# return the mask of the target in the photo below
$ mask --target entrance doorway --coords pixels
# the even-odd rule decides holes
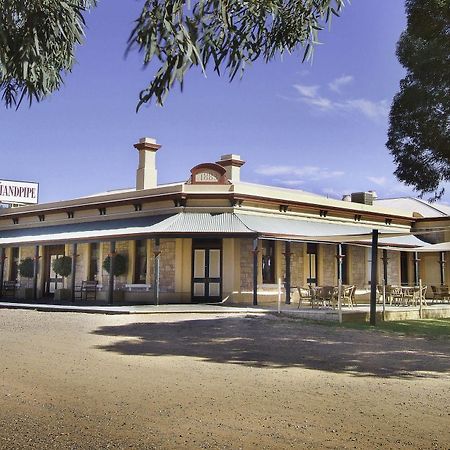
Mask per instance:
[[[44,269],[44,295],[50,297],[54,295],[55,290],[63,287],[63,278],[58,276],[53,269],[53,264],[54,260],[61,256],[65,256],[64,255],[65,250],[64,245],[56,245],[52,246],[45,246]]]
[[[221,300],[222,294],[222,241],[219,239],[215,240],[199,239],[194,239],[192,243],[192,300],[195,302],[217,302]]]

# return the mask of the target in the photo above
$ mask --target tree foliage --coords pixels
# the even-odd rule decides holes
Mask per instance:
[[[62,276],[63,278],[67,277],[71,274],[72,268],[72,258],[68,256],[60,256],[53,261],[52,266],[53,269],[56,274]]]
[[[60,88],[63,81],[63,75],[73,67],[75,46],[82,42],[85,24],[83,14],[87,9],[94,5],[96,0],[0,0],[0,91],[3,101],[7,107],[14,106],[18,107],[25,96],[30,103],[34,100],[39,101],[52,92]]]
[[[33,278],[34,274],[34,261],[32,258],[28,257],[22,260],[21,260],[18,266],[19,274],[20,272],[21,277],[28,278],[28,279]]]
[[[405,78],[401,80],[400,91],[394,98],[390,114],[390,125],[387,146],[394,158],[397,168],[395,172],[397,178],[418,190],[421,194],[432,193],[436,200],[445,192],[441,185],[450,179],[450,2],[446,0],[406,0],[407,28],[402,34],[398,43],[397,52],[398,59],[407,71]]]
[[[138,106],[155,98],[160,105],[176,80],[182,85],[185,74],[193,66],[199,66],[205,73],[209,66],[220,75],[222,69],[227,72],[231,80],[249,64],[259,59],[267,62],[285,52],[292,52],[300,46],[304,47],[304,59],[310,57],[313,47],[317,42],[318,31],[344,6],[344,0],[201,0],[192,3],[188,0],[147,0],[129,39],[129,49],[136,47],[143,53],[145,66],[155,59],[161,63],[154,78],[146,89],[141,92]]]
[[[125,255],[118,253],[113,256],[114,258],[114,276],[119,276],[125,274],[127,271],[127,258]],[[108,255],[103,262],[103,269],[109,274],[110,274],[111,268],[111,256]]]
[[[210,68],[219,74],[225,70],[231,80],[249,64],[260,59],[267,62],[279,55],[303,47],[305,59],[311,56],[313,47],[318,38],[318,32],[343,7],[345,0],[193,0],[145,0],[142,10],[129,37],[128,51],[137,50],[143,55],[143,63],[145,67],[156,61],[156,73],[147,87],[140,94],[138,107],[153,100],[160,104],[177,81],[181,86],[188,70],[195,66],[200,67],[205,74]],[[74,47],[82,41],[85,24],[83,14],[96,4],[96,0],[0,0],[0,91],[7,106],[19,105],[24,96],[37,101],[60,87],[64,73],[70,70],[74,62]]]

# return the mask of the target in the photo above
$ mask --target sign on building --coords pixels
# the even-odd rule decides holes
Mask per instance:
[[[31,182],[13,181],[7,180],[0,180],[0,203],[15,204],[38,204],[39,183]]]

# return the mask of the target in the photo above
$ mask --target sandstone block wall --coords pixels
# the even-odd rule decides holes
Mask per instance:
[[[336,249],[336,245],[329,245],[321,244],[319,247],[319,285],[336,285],[337,281],[337,272]],[[320,265],[322,266],[320,271]]]
[[[304,248],[304,244],[302,243],[293,242],[291,245],[291,286],[302,286],[304,283],[304,260],[303,256]],[[284,253],[284,243],[281,243],[282,247],[281,262],[282,278],[284,281],[286,272],[286,261]]]
[[[351,246],[351,244],[348,248],[348,254],[349,262],[348,266],[349,274],[349,282],[357,286],[358,287],[362,287],[366,286],[368,282],[367,275],[366,247]]]
[[[252,239],[240,239],[240,291],[251,291],[253,288],[253,252],[252,254],[253,247],[253,243]]]
[[[175,293],[175,248],[176,244],[175,239],[161,239],[160,246],[161,250],[160,261],[160,291],[166,293]]]

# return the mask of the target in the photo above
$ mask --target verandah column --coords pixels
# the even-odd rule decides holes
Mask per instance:
[[[38,276],[39,260],[40,256],[39,255],[39,245],[36,245],[35,248],[34,262],[33,279],[33,300],[36,301],[37,299],[37,280]]]
[[[75,300],[75,288],[76,268],[77,248],[77,243],[73,243],[72,248],[72,257],[71,278],[71,294],[72,302],[76,301]]]
[[[252,249],[253,255],[253,305],[257,306],[258,302],[257,286],[258,282],[258,238],[253,239],[253,251]]]
[[[155,305],[159,307],[160,284],[160,256],[161,252],[160,247],[160,238],[154,238],[154,280],[153,286],[154,296]]]
[[[4,271],[5,263],[6,256],[5,255],[5,249],[6,248],[2,247],[0,249],[0,298],[2,297],[3,293]]]
[[[285,254],[284,252],[285,260],[285,293],[286,291],[285,299],[285,303],[290,305],[291,301],[291,242],[286,240],[285,245]]]
[[[370,325],[376,325],[376,298],[377,290],[378,268],[378,242],[379,232],[375,228],[372,232],[371,260],[371,280],[370,303]]]
[[[445,252],[440,252],[440,258],[439,262],[440,266],[440,282],[441,286],[444,285],[445,285],[445,263],[446,265],[445,256]]]
[[[388,283],[388,279],[387,281],[388,275],[388,263],[389,259],[387,255],[387,250],[385,249],[383,249],[383,254],[382,258],[383,266],[383,275],[384,285],[387,285]]]
[[[114,281],[115,264],[116,242],[111,240],[110,245],[110,272],[109,276],[108,297],[108,302],[111,306],[113,303]]]
[[[418,286],[419,284],[419,280],[420,276],[419,271],[419,262],[420,260],[418,256],[418,251],[414,252],[414,282],[415,286]]]

